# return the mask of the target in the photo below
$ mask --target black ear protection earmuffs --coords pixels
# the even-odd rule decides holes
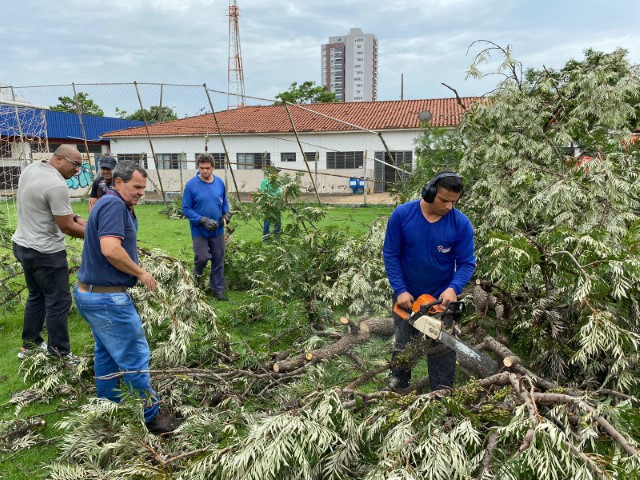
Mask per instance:
[[[429,203],[433,203],[436,197],[437,191],[437,183],[446,178],[453,177],[458,178],[462,181],[461,177],[455,173],[451,172],[445,172],[438,175],[432,179],[423,187],[422,192],[422,197],[425,202]]]

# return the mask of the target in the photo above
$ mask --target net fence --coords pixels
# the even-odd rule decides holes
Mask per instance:
[[[99,172],[99,159],[109,153],[119,160],[134,160],[149,170],[148,199],[165,200],[179,194],[188,180],[196,174],[196,156],[207,152],[214,157],[216,174],[225,180],[229,194],[244,199],[257,190],[267,166],[277,167],[284,173],[301,176],[303,191],[320,201],[320,195],[344,194],[365,196],[386,191],[409,175],[414,158],[415,138],[420,134],[418,129],[408,133],[401,129],[384,131],[371,129],[371,118],[349,109],[349,104],[279,104],[273,99],[245,96],[243,108],[228,108],[237,102],[229,92],[215,90],[203,85],[135,83],[48,85],[0,88],[0,198],[10,201],[15,194],[20,171],[30,162],[48,158],[61,143],[74,143],[83,154],[83,170],[67,182],[74,197],[87,197],[92,180]]]

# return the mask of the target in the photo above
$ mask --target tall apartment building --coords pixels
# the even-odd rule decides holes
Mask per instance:
[[[372,34],[364,34],[361,28],[351,28],[349,35],[330,37],[328,43],[322,45],[321,53],[321,60],[322,86],[327,87],[329,91],[335,93],[339,100],[349,102],[356,101],[377,101],[377,69],[378,49],[377,38]]]

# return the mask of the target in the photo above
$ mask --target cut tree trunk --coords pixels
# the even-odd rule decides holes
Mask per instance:
[[[318,349],[275,362],[272,367],[275,372],[282,373],[289,372],[308,364],[313,364],[349,352],[354,346],[364,344],[373,336],[388,338],[394,333],[394,326],[392,318],[378,317],[374,317],[360,321],[356,328],[352,328],[350,333],[344,335],[334,343],[323,348]]]

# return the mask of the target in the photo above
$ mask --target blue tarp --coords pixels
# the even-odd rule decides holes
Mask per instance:
[[[43,110],[30,109],[22,107],[16,108],[12,106],[0,105],[0,137],[19,137],[21,133],[27,137],[43,137],[43,127],[46,126],[46,134],[48,138],[76,140],[82,140],[83,136],[78,114],[72,113],[44,110],[45,119],[45,125],[43,126],[42,114]],[[145,125],[143,121],[119,119],[119,118],[82,115],[82,121],[84,125],[87,141],[101,141],[100,135],[106,132]]]

